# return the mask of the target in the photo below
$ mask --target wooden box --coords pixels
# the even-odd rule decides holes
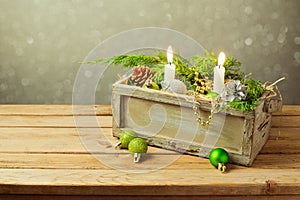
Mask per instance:
[[[208,157],[210,152],[213,148],[220,147],[225,149],[229,154],[231,163],[250,166],[261,149],[268,139],[271,125],[272,112],[280,110],[282,105],[281,97],[279,93],[274,97],[269,98],[269,92],[264,93],[262,99],[254,110],[250,112],[233,111],[221,112],[213,115],[213,119],[208,127],[201,126],[196,120],[193,109],[194,101],[194,96],[183,95],[133,86],[126,84],[126,78],[117,82],[113,85],[112,98],[113,120],[113,135],[118,137],[122,130],[129,129],[135,130],[138,134],[138,136],[146,139],[149,145],[160,147],[202,157]],[[209,116],[212,105],[210,101],[200,99],[200,115],[205,119]]]

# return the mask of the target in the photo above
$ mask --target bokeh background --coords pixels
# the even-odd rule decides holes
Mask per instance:
[[[183,33],[193,38],[205,48],[216,52],[223,51],[228,55],[233,55],[242,61],[244,70],[248,73],[252,72],[254,78],[263,81],[274,81],[283,76],[287,79],[279,85],[285,104],[300,104],[300,0],[265,0],[261,1],[247,0],[0,0],[0,103],[11,104],[71,104],[73,85],[79,66],[78,61],[82,61],[93,48],[106,39],[123,31],[135,28],[150,27],[158,27],[169,28]],[[111,103],[109,94],[101,95],[101,87],[97,92],[96,103]],[[108,80],[107,84],[111,84]]]

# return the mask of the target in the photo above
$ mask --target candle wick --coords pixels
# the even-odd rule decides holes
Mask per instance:
[[[218,66],[220,70],[221,65],[218,65]]]
[[[172,62],[169,62],[169,65],[172,65]]]

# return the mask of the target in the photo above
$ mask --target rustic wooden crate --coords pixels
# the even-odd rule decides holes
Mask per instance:
[[[228,151],[230,158],[230,162],[246,166],[250,166],[261,149],[268,139],[271,125],[272,112],[281,110],[282,103],[280,94],[272,98],[268,98],[269,92],[264,93],[262,99],[254,110],[250,112],[232,111],[220,112],[213,115],[213,120],[208,127],[201,126],[196,120],[193,109],[193,97],[188,95],[183,95],[127,85],[126,82],[127,78],[117,82],[113,85],[112,98],[113,124],[113,135],[118,137],[122,130],[131,129],[136,131],[139,137],[145,138],[150,145],[156,146],[202,157],[208,157],[210,152],[213,148],[220,147]],[[211,108],[211,102],[206,99],[199,99],[200,104],[200,114],[205,119],[209,116]]]

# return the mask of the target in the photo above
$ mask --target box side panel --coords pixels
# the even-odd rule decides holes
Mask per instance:
[[[250,158],[251,153],[253,144],[253,131],[254,119],[252,118],[245,118],[244,125],[243,138],[243,142],[242,146],[243,150],[242,149],[243,154],[249,158]]]
[[[113,88],[112,97],[112,107],[113,123],[112,121],[113,129],[113,136],[119,136],[120,132],[121,132],[120,127],[124,126],[121,123],[122,108],[125,107],[121,104],[123,104],[122,96],[117,92],[115,90],[116,85],[114,83]]]
[[[242,150],[244,126],[244,118],[240,117],[226,116],[226,117],[222,114],[214,114],[214,119],[208,128],[204,128],[197,123],[194,116],[193,110],[189,107],[180,106],[158,102],[132,97],[124,97],[123,102],[124,107],[122,109],[121,124],[125,125],[122,128],[132,129],[138,132],[142,136],[146,138],[156,138],[155,141],[159,140],[168,140],[169,147],[163,147],[173,149],[193,152],[198,151],[200,147],[207,148],[222,147],[231,152],[237,154],[242,155]],[[202,110],[201,115],[205,120],[209,117],[209,112],[203,111]]]
[[[267,141],[269,137],[269,134],[271,126],[271,122],[272,114],[268,112],[264,112],[264,105],[262,102],[255,110],[255,116],[253,130],[253,142],[251,154],[251,163],[254,161],[257,155]]]

